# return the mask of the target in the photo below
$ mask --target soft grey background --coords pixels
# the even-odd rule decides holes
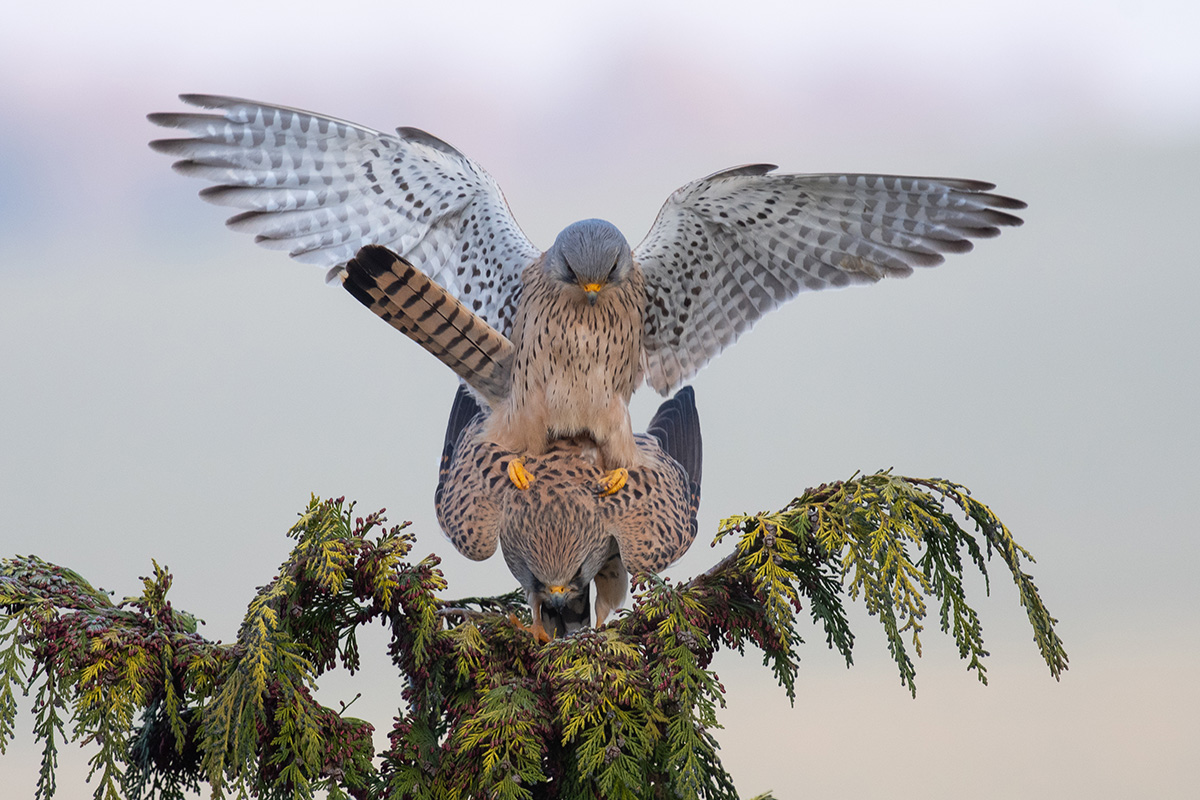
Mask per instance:
[[[226,213],[195,198],[202,184],[179,177],[145,143],[159,134],[143,115],[181,108],[176,92],[226,93],[308,108],[382,129],[418,125],[453,143],[493,172],[530,237],[543,247],[572,220],[604,216],[638,242],[667,194],[686,181],[741,162],[772,161],[791,171],[873,171],[983,178],[1029,203],[1025,226],[906,281],[803,297],[766,319],[695,379],[707,452],[701,540],[672,573],[686,578],[720,557],[705,544],[720,515],[778,508],[806,486],[888,466],[904,474],[945,476],[969,485],[1040,559],[1032,569],[1071,653],[1071,670],[1056,684],[1039,659],[1013,589],[996,561],[990,598],[974,585],[992,655],[988,688],[965,673],[950,642],[930,627],[915,701],[901,688],[875,621],[857,613],[857,666],[848,671],[812,631],[793,709],[752,655],[717,660],[729,696],[720,735],[726,764],[746,796],[771,788],[784,797],[1193,797],[1200,774],[1200,624],[1196,601],[1197,370],[1200,200],[1200,5],[1182,2],[832,3],[259,3],[215,1],[197,5],[126,2],[21,4],[0,28],[0,555],[33,553],[71,567],[120,597],[136,593],[153,556],[175,573],[174,603],[205,618],[207,637],[231,640],[247,602],[289,551],[284,533],[313,491],[415,521],[419,554],[440,553],[454,594],[502,592],[514,584],[500,560],[468,564],[441,537],[431,509],[437,459],[454,380],[448,371],[307,268],[221,227]],[[375,628],[362,675],[322,680],[326,703],[364,693],[352,710],[387,732],[399,690]],[[4,797],[32,796],[37,760],[27,706],[0,771]],[[63,749],[59,798],[87,798],[84,750]],[[635,399],[635,427],[645,424],[657,400],[648,391]]]

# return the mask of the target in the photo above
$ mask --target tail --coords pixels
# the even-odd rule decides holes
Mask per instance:
[[[416,342],[449,367],[493,406],[509,392],[514,347],[508,339],[491,327],[443,288],[411,264],[385,247],[369,245],[360,249],[354,258],[347,263],[344,288],[381,318]]]

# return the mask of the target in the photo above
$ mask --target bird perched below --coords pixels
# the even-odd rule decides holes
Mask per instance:
[[[806,290],[871,283],[944,262],[944,254],[969,251],[972,239],[997,236],[1001,227],[1022,224],[1010,211],[1025,207],[1021,201],[990,193],[994,185],[974,180],[853,174],[773,174],[774,165],[756,164],[727,169],[687,184],[670,195],[644,239],[635,248],[609,223],[591,219],[568,226],[545,252],[525,238],[494,179],[454,147],[422,130],[404,127],[391,134],[300,110],[226,97],[182,94],[183,101],[218,113],[151,113],[154,124],[186,131],[188,137],[151,142],[153,149],[179,157],[176,170],[214,182],[200,193],[207,201],[243,210],[226,224],[301,261],[323,265],[333,278],[364,245],[384,245],[422,270],[513,344],[510,386],[488,419],[486,436],[494,443],[524,455],[539,456],[558,438],[586,435],[596,442],[607,490],[615,491],[640,457],[626,407],[631,394],[644,379],[664,396],[691,377],[765,313]],[[510,466],[510,480],[526,487],[530,476],[519,457]]]
[[[483,437],[487,414],[461,386],[450,417],[435,502],[439,521],[457,549],[472,560],[483,560],[493,555],[498,543],[509,569],[523,587],[533,615],[532,633],[542,642],[589,624],[590,583],[596,584],[595,624],[598,628],[624,600],[629,573],[660,572],[684,554],[696,536],[703,447],[692,387],[685,387],[660,406],[645,434],[634,434],[640,465],[630,469],[625,489],[612,497],[598,494],[594,487],[604,474],[596,464],[596,446],[586,437],[554,440],[538,456],[527,456],[539,478],[525,491],[519,491],[509,482],[506,465],[515,455]]]

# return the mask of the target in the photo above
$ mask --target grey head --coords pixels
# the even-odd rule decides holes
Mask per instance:
[[[578,286],[589,301],[594,303],[604,287],[618,285],[627,278],[634,268],[630,245],[618,229],[606,220],[590,219],[574,223],[563,230],[547,253],[544,265],[548,274],[567,284]]]

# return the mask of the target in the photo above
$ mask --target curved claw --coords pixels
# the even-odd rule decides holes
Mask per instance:
[[[626,468],[621,467],[610,471],[601,478],[597,486],[597,492],[602,496],[609,496],[615,493],[625,486],[628,480],[629,474]]]
[[[524,459],[520,457],[511,460],[508,465],[507,470],[507,474],[514,486],[521,490],[526,490],[533,480],[533,476],[524,466]]]

